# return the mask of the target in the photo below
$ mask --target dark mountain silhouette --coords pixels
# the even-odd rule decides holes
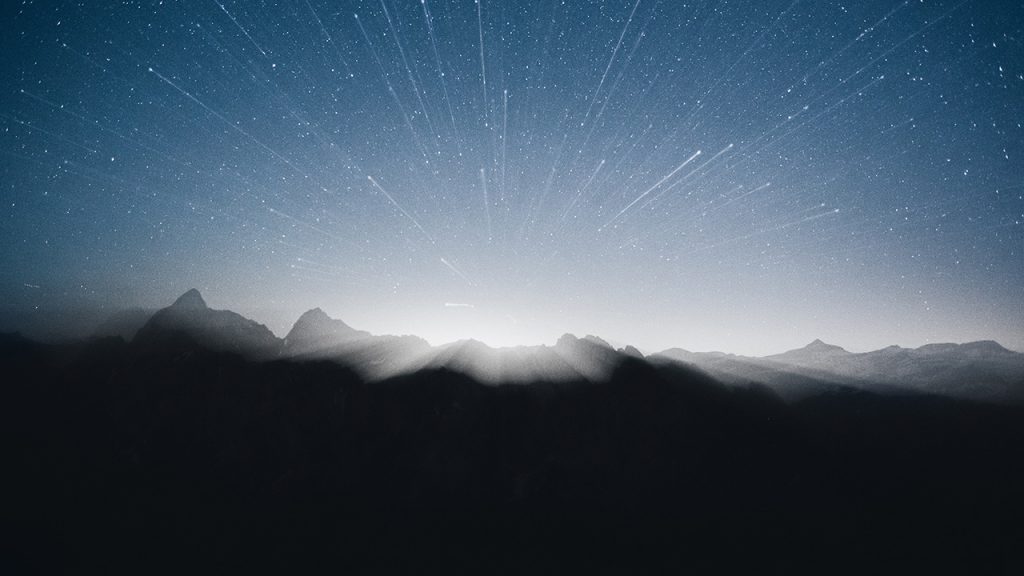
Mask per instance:
[[[873,382],[931,393],[978,399],[1024,399],[1024,389],[1020,386],[1024,372],[1024,355],[1007,350],[995,342],[987,341],[962,344],[933,344],[914,349],[907,349],[894,346],[867,353],[850,353],[836,347],[810,346],[802,350],[769,357],[769,359],[808,369],[826,371],[851,381]]]
[[[807,397],[848,387],[853,387],[859,383],[849,381],[825,370],[815,370],[789,365],[760,358],[748,357],[718,352],[698,353],[676,348],[672,348],[650,356],[649,360],[657,364],[678,363],[700,370],[728,385],[745,387],[757,384],[768,386],[783,398],[789,401],[796,401]]]
[[[258,324],[207,308],[195,293],[155,315],[133,342],[110,338],[47,346],[13,335],[0,336],[0,356],[6,375],[0,407],[5,459],[2,567],[9,573],[180,573],[197,568],[214,572],[499,573],[965,573],[1020,574],[1024,483],[1024,408],[917,395],[882,395],[843,385],[824,386],[802,400],[785,403],[769,387],[726,385],[678,361],[620,353],[594,339],[563,336],[555,347],[496,350],[471,341],[442,348],[433,365],[371,382],[341,363],[308,356],[257,361],[216,339],[235,333],[261,350],[270,341]],[[577,375],[494,386],[453,369],[480,366],[477,358],[515,358],[555,362]],[[1005,354],[990,344],[915,352],[919,355],[981,357]],[[345,356],[403,339],[372,336],[342,343]]]
[[[319,308],[315,308],[301,315],[283,341],[285,351],[294,354],[301,354],[314,352],[350,341],[369,337],[370,333],[354,329],[341,320],[333,319]]]
[[[172,304],[172,308],[179,310],[205,310],[209,308],[198,290],[194,288],[188,290],[183,294]]]
[[[279,340],[264,326],[230,311],[210,310],[198,290],[192,289],[181,296],[169,307],[158,311],[138,332],[137,340],[143,347],[167,346],[169,342],[185,340],[209,349],[236,353],[252,359],[289,358],[304,360],[329,360],[354,369],[364,377],[375,380],[431,368],[447,368],[490,382],[563,381],[581,378],[593,380],[603,379],[627,355],[637,358],[643,357],[634,347],[618,352],[602,339],[589,335],[581,339],[566,334],[553,347],[537,346],[495,349],[475,341],[463,341],[432,348],[424,339],[413,336],[374,335],[354,328],[316,308],[302,314],[283,341]]]
[[[379,379],[431,367],[447,367],[489,382],[602,378],[626,356],[644,358],[635,348],[627,347],[617,351],[599,337],[565,335],[553,347],[537,346],[495,350],[476,342],[459,342],[432,349],[424,340],[409,336],[376,336],[355,329],[316,308],[302,315],[282,342],[258,324],[226,311],[210,311],[197,291],[189,291],[170,308],[178,313],[160,313],[158,333],[185,335],[207,346],[243,354],[250,358],[279,357],[328,359],[355,368],[366,377]],[[817,340],[803,348],[759,359],[719,353],[692,353],[674,348],[651,357],[652,362],[680,361],[700,369],[727,383],[737,385],[764,384],[791,401],[839,387],[850,387],[884,393],[928,393],[987,400],[1021,400],[1024,395],[1020,384],[1024,355],[1012,352],[993,342],[930,345],[914,350],[893,347],[859,355]],[[146,329],[144,341],[154,332]]]
[[[991,340],[961,344],[929,344],[913,350],[894,346],[867,353],[851,353],[840,347],[816,340],[806,347],[762,358],[753,358],[720,353],[694,353],[679,349],[670,349],[655,355],[655,359],[678,361],[699,368],[724,381],[736,384],[755,382],[767,384],[788,398],[800,398],[820,392],[820,384],[850,387],[882,393],[919,393],[944,395],[975,400],[1024,402],[1024,355],[1006,349]]]
[[[638,349],[631,345],[628,345],[618,350],[620,353],[634,358],[640,359],[644,359],[645,357]]]
[[[230,311],[210,310],[197,290],[189,290],[171,306],[157,312],[137,334],[142,344],[166,345],[171,341],[185,339],[210,349],[237,353],[251,359],[288,358],[308,360],[329,360],[354,369],[364,378],[379,380],[426,369],[447,368],[488,383],[581,380],[602,381],[627,358],[645,360],[644,355],[631,345],[617,350],[600,337],[564,335],[552,346],[525,346],[495,349],[476,341],[462,341],[434,347],[414,336],[379,336],[358,330],[316,308],[303,314],[283,340],[277,339],[266,327]],[[788,401],[850,388],[884,394],[936,394],[977,400],[1024,402],[1024,354],[1014,353],[991,341],[962,344],[934,344],[915,349],[892,347],[868,353],[851,353],[840,347],[816,340],[805,347],[760,359],[721,353],[695,353],[673,348],[651,356],[650,362],[662,366],[667,362],[683,362],[727,384],[744,387],[766,385]]]
[[[265,326],[231,311],[210,309],[198,290],[192,289],[181,296],[170,306],[157,311],[136,334],[135,341],[144,347],[157,348],[186,340],[212,350],[237,353],[250,358],[267,358],[277,355],[280,350],[280,340]]]
[[[818,338],[805,347],[780,354],[765,357],[765,359],[799,366],[829,364],[835,360],[851,354],[841,347],[825,343]]]
[[[263,572],[708,573],[1022,573],[1024,463],[1024,403],[1014,403],[1024,388],[1023,356],[990,341],[855,353],[821,342],[763,359],[674,349],[647,357],[628,345],[618,350],[596,336],[563,335],[554,345],[494,349],[472,339],[435,347],[414,336],[374,336],[316,310],[303,314],[285,340],[234,312],[210,309],[196,290],[151,316],[132,341],[117,336],[43,345],[16,334],[0,334],[6,497],[1,525],[7,549],[0,562],[6,573],[127,572],[180,573],[200,565],[216,572]]]
[[[571,334],[565,334],[559,338],[554,347],[557,352],[574,371],[586,379],[599,380],[607,378],[608,374],[623,360],[623,356],[605,341],[597,337],[589,335],[582,338],[578,338]]]

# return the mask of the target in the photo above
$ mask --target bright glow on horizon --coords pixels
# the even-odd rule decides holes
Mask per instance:
[[[941,341],[993,340],[1024,350],[1024,124],[1024,70],[1019,69],[1021,5],[990,6],[956,0],[832,2],[693,3],[638,0],[436,2],[356,2],[339,11],[324,0],[94,5],[55,0],[18,6],[0,52],[0,70],[12,86],[0,94],[0,173],[4,174],[0,261],[0,330],[67,334],[93,310],[162,306],[190,287],[283,333],[305,309],[320,306],[361,330],[419,335],[434,343],[471,338],[496,346],[553,343],[562,333],[589,334],[651,352],[672,347],[761,355],[799,347],[817,338],[857,351]]]

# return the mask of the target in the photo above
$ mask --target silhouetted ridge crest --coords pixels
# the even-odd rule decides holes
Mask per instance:
[[[978,341],[961,344],[960,349],[967,352],[974,353],[1001,354],[1014,354],[1012,352],[1001,345],[997,342],[990,340],[981,340],[983,341]]]
[[[611,349],[613,348],[608,342],[598,336],[587,334],[580,340],[588,342],[607,348]]]
[[[766,357],[756,357],[688,352],[681,349],[670,349],[655,355],[654,360],[682,362],[699,368],[725,382],[734,384],[765,383],[791,400],[819,393],[825,388],[838,386],[889,394],[898,393],[933,394],[987,401],[1024,401],[1024,355],[1007,349],[992,340],[963,343],[934,343],[915,348],[903,348],[895,345],[869,352],[855,353],[816,339],[805,347]]]
[[[316,325],[332,321],[332,318],[328,315],[320,308],[316,307],[302,314],[296,321],[296,326],[303,325]]]
[[[198,291],[192,288],[170,306],[157,312],[139,332],[136,341],[154,351],[179,351],[189,343],[214,350],[234,352],[249,358],[297,358],[330,360],[352,368],[371,381],[428,368],[445,367],[490,383],[538,381],[606,381],[623,363],[634,359],[662,366],[667,362],[682,362],[733,386],[767,385],[789,401],[842,389],[867,390],[887,394],[897,393],[938,394],[980,400],[1024,400],[1024,354],[1010,351],[993,341],[931,344],[914,349],[892,346],[872,352],[854,353],[817,339],[803,347],[760,359],[716,352],[699,353],[674,348],[648,358],[632,345],[617,349],[598,336],[565,334],[552,346],[529,346],[495,349],[471,339],[434,347],[418,337],[375,336],[356,329],[315,307],[300,316],[284,340],[277,338],[265,326],[231,311],[210,309]]]
[[[302,314],[284,339],[284,346],[292,353],[305,353],[319,350],[357,339],[367,338],[371,336],[368,332],[356,330],[341,320],[332,318],[318,306]]]
[[[816,339],[805,347],[766,357],[766,359],[804,366],[825,363],[830,364],[835,361],[851,354],[842,347],[826,343],[819,339]]]
[[[165,348],[173,349],[189,341],[212,350],[238,353],[250,358],[274,356],[279,352],[280,340],[265,326],[229,310],[215,310],[208,307],[198,290],[192,289],[181,296],[170,306],[157,311],[138,332],[135,341],[154,350]]]
[[[173,308],[180,309],[208,309],[207,304],[198,290],[194,288],[192,288],[180,296],[172,305]]]
[[[270,566],[311,572],[371,551],[372,569],[329,566],[330,571],[382,573],[380,556],[434,560],[436,555],[463,560],[474,553],[481,572],[494,571],[495,561],[514,562],[508,573],[602,571],[604,552],[622,556],[615,572],[660,572],[666,557],[698,572],[748,573],[775,569],[771,550],[785,555],[779,565],[792,572],[793,560],[816,554],[812,573],[846,572],[851,545],[879,563],[875,550],[897,550],[907,561],[907,572],[942,572],[922,563],[944,550],[972,549],[971,563],[1016,550],[1024,473],[1017,456],[1024,437],[1022,409],[838,389],[786,406],[766,387],[728,387],[684,365],[638,358],[568,334],[555,346],[492,349],[471,339],[443,347],[441,361],[370,383],[344,365],[311,360],[256,363],[208,351],[175,335],[217,336],[258,325],[228,311],[170,306],[159,311],[135,345],[114,338],[52,347],[0,332],[0,355],[8,369],[1,419],[18,439],[6,460],[14,486],[5,525],[36,559],[59,558],[60,565],[44,565],[39,573],[63,573],[66,566],[115,566],[114,573],[176,561],[175,573],[237,557],[230,570],[255,574]],[[486,386],[463,370],[481,365],[502,370],[505,358],[517,365],[536,360],[536,378],[517,386]],[[410,337],[375,337],[351,342],[340,351],[369,365],[394,357]],[[750,358],[674,351],[680,357],[700,360],[726,374]],[[935,355],[897,349],[896,358],[922,358],[931,366]],[[559,365],[568,378],[557,383],[543,376]],[[759,378],[779,362],[747,365]],[[596,555],[599,569],[579,570],[581,559]],[[974,563],[952,573],[976,573]],[[995,349],[984,342],[967,348]],[[323,320],[322,310],[305,319]]]
[[[803,348],[803,350],[821,352],[847,352],[845,349],[839,346],[826,343],[820,339],[816,339]]]
[[[644,354],[635,347],[631,345],[628,345],[618,351],[626,356],[639,359],[643,359],[645,358]]]

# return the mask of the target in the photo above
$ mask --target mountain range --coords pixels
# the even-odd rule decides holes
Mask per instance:
[[[803,348],[760,358],[714,352],[699,353],[673,348],[652,356],[652,361],[675,361],[695,366],[726,383],[758,382],[768,385],[785,397],[801,397],[822,384],[833,387],[851,387],[885,393],[902,393],[912,391],[979,400],[1024,400],[1024,354],[1011,351],[992,341],[982,341],[959,344],[931,344],[912,349],[893,346],[865,353],[852,353],[840,347],[816,340]]]
[[[600,337],[565,334],[553,345],[493,348],[475,340],[465,340],[434,347],[418,336],[376,335],[354,328],[316,308],[301,315],[284,339],[276,337],[267,327],[231,311],[210,309],[197,289],[188,290],[171,305],[147,316],[140,310],[106,323],[105,334],[126,335],[133,332],[130,322],[145,322],[135,330],[134,340],[144,346],[158,346],[183,337],[212,350],[236,353],[253,360],[283,359],[332,360],[354,369],[367,379],[376,380],[429,368],[449,368],[490,384],[534,381],[601,380],[626,357],[643,359],[655,365],[677,364],[697,369],[728,385],[738,386],[765,385],[787,400],[797,400],[821,392],[849,388],[892,394],[923,393],[986,401],[1024,401],[1024,355],[1007,349],[993,341],[925,345],[919,348],[888,347],[865,353],[852,353],[841,347],[816,340],[802,348],[760,358],[716,352],[693,352],[674,347],[646,357],[631,345],[617,350]]]
[[[646,356],[630,346],[617,349],[599,337],[564,335],[552,345],[494,349],[472,339],[435,347],[414,336],[372,335],[315,309],[302,315],[284,339],[236,312],[213,309],[192,289],[163,310],[123,315],[103,337],[48,344],[0,332],[6,486],[0,525],[7,546],[0,558],[0,573],[130,573],[235,572],[466,573],[887,573],[1022,574],[1024,417],[1022,356],[991,342],[886,349],[860,354],[818,341],[797,350],[762,358],[672,349]]]

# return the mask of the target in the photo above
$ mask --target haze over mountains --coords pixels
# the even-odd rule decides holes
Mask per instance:
[[[652,360],[667,360],[684,362],[698,367],[722,381],[731,383],[760,382],[769,385],[785,397],[800,396],[819,384],[854,387],[878,392],[893,393],[907,390],[981,400],[1021,400],[1024,396],[1022,386],[1024,370],[1024,354],[1011,351],[992,341],[983,341],[960,344],[932,344],[913,349],[893,346],[865,353],[853,353],[817,340],[803,348],[761,358],[719,353],[695,353],[680,349],[670,349],[652,356]]]
[[[315,309],[302,315],[284,339],[233,311],[213,309],[192,289],[147,319],[130,342],[116,335],[50,345],[0,333],[0,362],[6,377],[0,409],[10,482],[0,527],[12,553],[0,556],[0,573],[184,573],[199,565],[221,573],[302,572],[405,573],[877,573],[879,565],[894,573],[1021,574],[1024,412],[1022,356],[989,341],[855,354],[822,342],[763,359],[674,349],[645,357],[630,346],[618,350],[599,337],[564,335],[554,345],[495,349],[471,340],[435,347],[414,336],[371,335]]]
[[[135,337],[141,344],[158,345],[161,339],[183,335],[210,349],[235,353],[254,360],[283,358],[332,360],[356,369],[364,378],[379,379],[430,368],[446,367],[490,383],[584,379],[601,380],[625,357],[644,358],[633,346],[616,349],[599,337],[564,335],[553,345],[494,348],[470,339],[434,347],[416,336],[375,335],[354,328],[316,308],[304,313],[282,340],[264,326],[231,311],[210,309],[199,292],[193,289],[148,318],[138,311],[128,319],[144,322]],[[645,358],[653,364],[678,363],[698,369],[725,383],[738,386],[765,385],[791,401],[825,390],[852,388],[885,393],[924,393],[987,401],[1024,401],[1024,354],[1008,350],[992,340],[958,344],[931,344],[914,349],[893,346],[865,353],[850,353],[841,347],[816,340],[805,347],[765,357],[751,357],[715,352],[696,353],[674,347]],[[125,334],[132,331],[122,325],[116,330],[108,328],[106,334]]]

